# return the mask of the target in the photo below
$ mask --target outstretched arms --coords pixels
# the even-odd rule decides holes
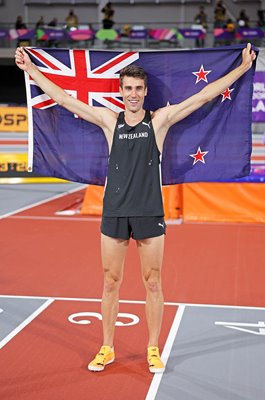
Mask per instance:
[[[90,106],[74,98],[65,92],[65,91],[45,77],[31,61],[28,55],[24,49],[21,47],[16,49],[15,58],[17,66],[22,70],[27,72],[48,96],[50,96],[55,102],[84,119],[101,127],[106,135],[109,145],[111,140],[117,118],[117,114],[107,108]]]
[[[157,138],[158,146],[162,149],[164,139],[169,128],[173,125],[186,117],[196,110],[222,93],[246,72],[251,68],[252,64],[256,57],[255,52],[251,48],[251,44],[248,43],[247,47],[242,50],[242,60],[241,65],[230,72],[228,74],[204,87],[201,91],[180,103],[163,108],[154,113],[153,119],[153,123]]]

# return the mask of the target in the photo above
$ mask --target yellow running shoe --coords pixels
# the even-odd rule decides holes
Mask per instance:
[[[113,362],[115,358],[114,348],[109,346],[102,346],[99,352],[93,360],[89,363],[88,368],[91,371],[100,372],[98,371],[103,371],[106,365],[109,364]]]
[[[149,346],[148,349],[148,353],[147,358],[149,366],[149,371],[152,373],[161,373],[165,371],[165,367],[162,361],[161,360],[158,347],[153,346]]]

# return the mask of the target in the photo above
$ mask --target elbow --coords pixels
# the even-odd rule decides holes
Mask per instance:
[[[61,107],[66,107],[67,105],[67,100],[68,100],[70,96],[65,92],[64,91],[58,95],[54,99],[58,105],[63,106]]]

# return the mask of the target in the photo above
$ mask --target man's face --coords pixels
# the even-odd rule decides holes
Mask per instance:
[[[132,112],[136,112],[142,109],[144,103],[144,99],[147,93],[147,88],[145,87],[144,80],[137,78],[125,76],[124,75],[122,87],[120,87],[120,93],[123,98],[126,110],[128,110]]]

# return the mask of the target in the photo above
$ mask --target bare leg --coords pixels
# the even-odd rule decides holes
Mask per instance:
[[[146,315],[149,332],[149,341],[148,346],[158,346],[158,340],[160,332],[163,314],[164,302],[161,281],[161,273],[164,249],[164,235],[161,236],[137,241],[137,245],[140,257],[142,270],[142,275],[146,291]]]
[[[102,305],[101,309],[103,321],[103,345],[113,346],[115,324],[118,312],[119,300],[119,289],[122,281],[125,256],[128,248],[129,240],[115,239],[101,234],[101,252],[104,276],[104,285],[102,299]]]

